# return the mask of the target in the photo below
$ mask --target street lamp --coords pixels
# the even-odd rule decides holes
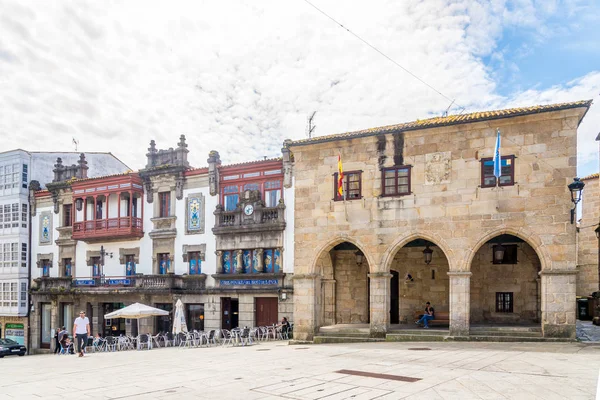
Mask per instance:
[[[433,250],[429,248],[429,244],[427,244],[425,249],[423,250],[424,260],[427,265],[429,265],[430,264],[432,260],[432,256]]]
[[[506,248],[500,244],[497,245],[493,247],[493,253],[494,263],[497,264],[501,264],[504,258],[504,256]]]
[[[569,184],[568,187],[571,193],[571,201],[575,204],[571,210],[571,224],[575,223],[574,222],[576,209],[577,204],[579,203],[581,199],[582,191],[585,185],[585,183],[581,181],[578,177],[575,177],[572,183]]]
[[[364,256],[364,254],[359,250],[355,252],[355,254],[356,262],[357,266],[361,266],[363,262]]]
[[[101,270],[99,271],[100,273],[101,282],[105,281],[104,280],[104,275],[103,270],[105,263],[105,258],[107,255],[111,258],[113,257],[113,253],[112,252],[108,252],[104,249],[103,245],[101,245],[100,254],[100,266]]]

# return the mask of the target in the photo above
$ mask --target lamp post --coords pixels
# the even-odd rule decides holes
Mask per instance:
[[[493,255],[493,263],[496,264],[501,264],[504,258],[505,250],[507,249],[501,244],[497,244],[499,245],[494,246]]]
[[[101,245],[100,254],[100,276],[101,284],[104,284],[105,278],[103,269],[105,264],[105,256],[109,255],[108,256],[112,259],[113,253],[112,252],[108,252],[104,249],[103,245]]]
[[[571,193],[571,200],[574,205],[571,211],[571,224],[575,223],[574,222],[576,209],[577,204],[580,202],[581,198],[582,191],[585,185],[585,183],[581,181],[578,177],[575,177],[572,183],[569,184],[568,187]]]

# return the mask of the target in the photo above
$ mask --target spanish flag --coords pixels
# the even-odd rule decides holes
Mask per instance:
[[[342,164],[341,158],[341,154],[339,152],[338,155],[338,173],[337,190],[339,197],[343,198],[344,197],[343,184],[343,177],[344,179]]]

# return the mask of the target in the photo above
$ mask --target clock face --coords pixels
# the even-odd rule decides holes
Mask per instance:
[[[244,211],[246,215],[250,215],[252,214],[254,210],[252,205],[250,204],[249,204],[245,206]]]

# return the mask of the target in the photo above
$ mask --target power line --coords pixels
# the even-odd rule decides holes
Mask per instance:
[[[308,0],[303,0],[308,4],[324,15],[335,23],[374,50],[397,66],[416,79],[450,102],[450,106],[456,101],[445,95],[434,87],[426,82],[422,79],[400,64],[377,48],[358,35],[329,15],[322,10],[317,7]],[[455,104],[462,109],[461,113],[466,109],[457,103]]]

